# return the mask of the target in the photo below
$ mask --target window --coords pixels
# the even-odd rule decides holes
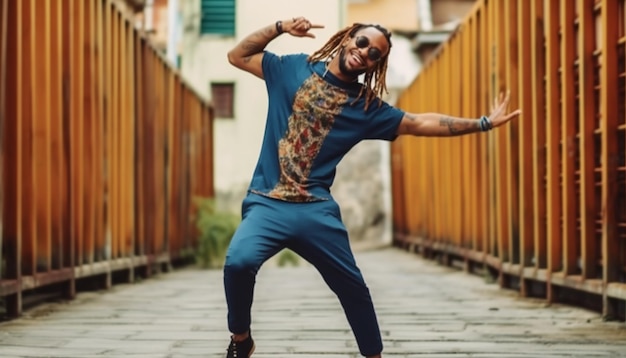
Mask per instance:
[[[201,23],[200,28],[201,34],[206,34],[235,35],[235,0],[201,0]]]
[[[234,83],[211,83],[211,97],[215,112],[215,116],[218,118],[234,118]]]

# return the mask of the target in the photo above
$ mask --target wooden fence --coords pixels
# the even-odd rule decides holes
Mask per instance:
[[[518,289],[522,295],[545,297],[549,302],[564,301],[592,306],[603,312],[604,316],[624,318],[624,303],[626,299],[626,143],[625,78],[626,8],[624,0],[484,0],[479,2],[400,99],[400,107],[412,112],[438,112],[473,118],[489,113],[492,100],[500,91],[511,90],[511,109],[522,108],[523,114],[511,124],[488,133],[452,138],[402,138],[393,145],[392,157],[395,239],[397,245],[464,266],[468,270],[484,267],[497,276],[502,287]]]
[[[169,266],[173,261],[189,255],[195,246],[192,218],[192,196],[213,197],[212,108],[196,95],[112,0],[0,0],[0,166],[2,182],[0,189],[2,268],[0,279],[0,295],[10,316],[21,314],[24,291],[55,287],[70,299],[75,294],[77,284],[89,279],[110,287],[114,273],[128,280]]]

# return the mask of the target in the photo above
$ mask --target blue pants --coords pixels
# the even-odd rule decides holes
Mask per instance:
[[[369,291],[357,266],[350,248],[347,232],[341,220],[340,211],[336,202],[332,200],[308,203],[291,203],[269,198],[255,194],[249,194],[244,200],[242,206],[242,220],[232,240],[227,253],[224,271],[224,281],[228,312],[228,329],[235,334],[246,333],[251,327],[251,309],[256,274],[263,263],[284,248],[289,248],[316,267],[329,287],[338,297],[357,341],[361,354],[368,356],[382,353],[382,342],[379,327]]]

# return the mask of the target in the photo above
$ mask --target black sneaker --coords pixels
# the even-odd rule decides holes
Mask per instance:
[[[226,358],[250,358],[255,349],[255,345],[253,340],[251,336],[242,341],[238,342],[234,341],[231,336],[231,341],[227,350]]]

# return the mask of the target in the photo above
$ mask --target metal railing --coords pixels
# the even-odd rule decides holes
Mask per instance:
[[[588,300],[607,317],[623,317],[626,294],[626,143],[625,78],[626,9],[625,0],[484,0],[479,2],[400,99],[400,106],[410,112],[439,112],[474,118],[489,113],[491,100],[502,91],[511,90],[511,109],[522,108],[523,114],[512,123],[488,133],[452,138],[403,138],[394,143],[392,157],[395,239],[397,245],[451,262],[460,262],[469,270],[484,267],[497,276],[502,287],[518,289],[523,296],[543,296],[550,302],[562,300],[584,304]]]
[[[109,288],[114,272],[127,280],[169,267],[173,261],[189,256],[195,246],[192,196],[213,196],[213,109],[191,89],[112,0],[67,1],[63,0],[0,0],[0,136],[2,184],[0,188],[2,265],[0,288],[8,316],[20,315],[23,292],[44,287],[57,287],[69,299],[75,295],[78,280],[93,280]]]

